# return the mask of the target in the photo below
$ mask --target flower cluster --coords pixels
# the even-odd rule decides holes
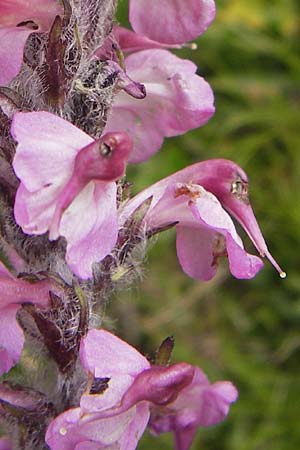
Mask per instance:
[[[176,445],[179,450],[187,450],[198,427],[216,424],[227,415],[230,403],[237,399],[237,391],[230,382],[221,382],[210,384],[206,376],[200,369],[185,363],[179,363],[168,366],[150,365],[149,361],[133,348],[115,336],[103,330],[91,330],[81,342],[80,355],[83,367],[91,376],[90,386],[81,397],[79,407],[67,411],[56,418],[47,429],[46,441],[53,450],[64,450],[76,448],[87,449],[105,448],[111,445],[117,445],[117,448],[127,448],[134,449],[149,421],[150,430],[156,434],[173,431],[175,435]]]
[[[130,198],[125,175],[127,164],[143,162],[160,149],[166,137],[179,135],[205,124],[214,113],[214,97],[209,85],[198,73],[194,63],[174,55],[171,50],[194,45],[186,43],[206,31],[216,14],[213,0],[170,0],[158,1],[130,0],[129,9],[130,31],[112,22],[116,2],[112,0],[56,0],[31,1],[10,0],[0,5],[0,308],[0,375],[6,374],[6,381],[0,382],[0,416],[7,428],[9,436],[0,438],[0,449],[44,449],[46,444],[52,450],[134,450],[146,427],[155,435],[172,431],[177,450],[188,450],[199,427],[213,426],[226,418],[231,403],[237,399],[237,391],[230,381],[211,383],[201,369],[182,362],[169,364],[173,341],[166,338],[151,363],[130,345],[101,328],[101,309],[112,290],[136,277],[145,254],[146,243],[154,234],[176,227],[178,261],[186,274],[204,282],[215,276],[220,257],[227,257],[232,276],[242,279],[253,278],[263,265],[260,257],[247,253],[233,223],[232,217],[243,227],[261,256],[269,259],[281,275],[286,276],[269,252],[249,202],[247,175],[236,163],[221,159],[213,159],[190,165]],[[13,368],[18,362],[24,371],[23,384],[17,383]]]

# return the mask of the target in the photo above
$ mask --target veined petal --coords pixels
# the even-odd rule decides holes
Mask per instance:
[[[195,38],[204,33],[214,18],[215,14],[215,5],[213,0],[152,0],[151,5],[145,0],[130,0],[129,20],[134,30],[138,33],[146,36],[156,41],[164,43],[173,44],[182,43]]]

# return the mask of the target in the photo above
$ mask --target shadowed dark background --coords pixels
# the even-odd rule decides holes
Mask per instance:
[[[294,450],[300,447],[300,259],[299,255],[300,211],[300,140],[299,136],[300,120],[299,106],[300,94],[300,38],[299,5],[297,0],[237,0],[225,1],[218,0],[217,18],[206,34],[198,39],[198,51],[184,50],[177,52],[178,56],[192,59],[199,66],[199,73],[209,81],[215,93],[216,114],[207,125],[182,137],[166,140],[161,151],[146,163],[130,168],[127,174],[136,192],[157,180],[189,164],[203,159],[219,157],[232,159],[241,165],[249,175],[251,201],[270,249],[288,275],[283,281],[268,262],[257,277],[250,281],[239,281],[230,277],[226,260],[221,264],[217,275],[211,282],[202,283],[191,280],[183,274],[178,264],[175,250],[174,231],[165,232],[151,249],[142,282],[132,290],[117,293],[107,310],[107,326],[112,325],[116,332],[144,352],[152,352],[167,335],[174,335],[176,342],[173,361],[185,360],[201,366],[212,380],[231,379],[239,389],[239,400],[231,409],[228,419],[217,427],[200,431],[193,445],[193,450]],[[160,450],[173,449],[171,436],[156,438],[146,435],[139,445],[139,449],[150,450],[159,446]],[[123,25],[127,23],[127,1],[121,0],[119,17]],[[255,252],[248,238],[241,232],[247,249]]]

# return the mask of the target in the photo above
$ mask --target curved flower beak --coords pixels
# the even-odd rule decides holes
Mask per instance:
[[[236,164],[231,161],[219,159],[214,159],[207,162],[210,166],[209,174],[206,178],[202,185],[216,196],[224,207],[242,226],[258,251],[261,257],[266,257],[278,272],[281,278],[285,278],[286,274],[281,268],[269,251],[252,209],[249,199],[249,187],[248,178],[245,172]]]

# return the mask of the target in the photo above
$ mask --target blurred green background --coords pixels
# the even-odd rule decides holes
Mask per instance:
[[[175,250],[174,231],[165,232],[150,250],[142,282],[132,290],[117,293],[107,310],[107,324],[111,323],[118,334],[145,352],[152,352],[167,335],[175,335],[176,342],[173,361],[185,360],[201,366],[212,380],[231,379],[239,389],[239,400],[231,409],[228,419],[217,427],[200,431],[193,445],[193,450],[296,450],[300,448],[300,241],[300,140],[299,136],[300,122],[299,102],[300,98],[300,8],[298,0],[217,0],[217,18],[208,31],[198,41],[198,51],[182,50],[177,54],[196,61],[201,75],[209,81],[215,93],[216,114],[207,125],[182,137],[166,140],[162,150],[148,162],[130,169],[127,177],[133,182],[135,192],[170,173],[198,160],[219,157],[232,159],[241,165],[249,175],[251,186],[251,202],[271,251],[289,276],[282,281],[268,262],[257,277],[250,281],[238,281],[230,276],[226,261],[220,267],[217,275],[212,282],[202,283],[191,280],[183,274],[178,264]],[[168,450],[173,448],[171,436],[162,436],[159,440],[146,434],[138,448],[145,450],[157,448]],[[120,20],[126,25],[127,2],[120,0]],[[241,232],[248,250],[255,252],[247,237]]]

